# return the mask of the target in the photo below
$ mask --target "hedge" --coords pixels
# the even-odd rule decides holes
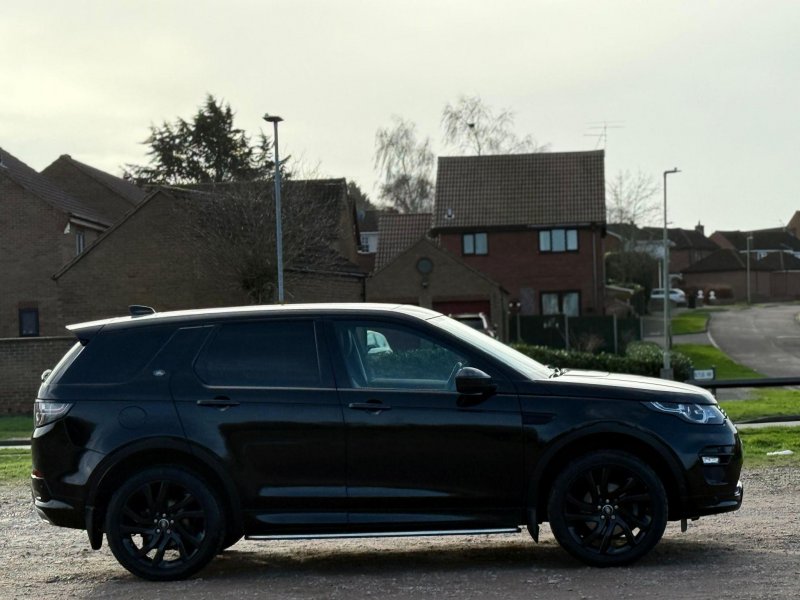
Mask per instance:
[[[663,352],[655,343],[633,342],[628,345],[625,356],[606,353],[595,354],[522,344],[511,344],[515,349],[543,364],[553,367],[603,371],[659,377],[663,362]],[[671,361],[675,380],[683,381],[691,379],[693,365],[690,358],[678,352],[671,352]]]

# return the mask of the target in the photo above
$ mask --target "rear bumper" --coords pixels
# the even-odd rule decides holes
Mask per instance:
[[[49,489],[45,480],[39,477],[31,476],[31,490],[35,509],[40,518],[56,526],[85,529],[85,521],[82,509],[64,501],[52,498]]]

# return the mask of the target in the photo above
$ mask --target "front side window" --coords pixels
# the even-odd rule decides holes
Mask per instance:
[[[347,321],[335,323],[336,339],[351,388],[413,389],[454,390],[455,373],[468,363],[467,359],[456,351],[414,330],[392,324]]]
[[[541,294],[541,306],[543,315],[552,315],[563,314],[567,316],[580,316],[580,292],[570,291],[572,292],[545,292]]]
[[[208,385],[232,387],[320,387],[321,378],[314,323],[310,321],[264,321],[222,324],[200,355],[195,365],[196,374]]]
[[[466,233],[462,235],[462,251],[464,255],[488,255],[488,233]]]
[[[539,248],[540,252],[550,252],[554,253],[573,252],[578,250],[578,233],[576,229],[571,229],[555,228],[557,229],[539,230]]]

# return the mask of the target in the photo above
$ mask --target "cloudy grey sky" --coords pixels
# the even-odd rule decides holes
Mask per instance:
[[[64,153],[119,175],[122,163],[144,161],[149,124],[191,115],[208,91],[230,103],[237,113],[237,125],[255,134],[266,111],[282,115],[281,150],[319,164],[322,175],[352,178],[374,197],[373,153],[375,129],[389,124],[393,113],[411,120],[441,148],[440,117],[443,106],[463,94],[477,94],[494,107],[514,110],[519,135],[530,133],[556,151],[594,149],[587,122],[624,121],[624,128],[608,130],[606,177],[624,169],[647,171],[660,180],[662,171],[677,166],[684,172],[669,179],[670,221],[687,228],[702,220],[707,230],[773,227],[785,224],[800,204],[800,1],[455,0],[161,0],[43,0],[3,3],[0,28],[0,146],[39,170]]]

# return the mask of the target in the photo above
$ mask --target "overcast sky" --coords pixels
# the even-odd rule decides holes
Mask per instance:
[[[587,124],[602,121],[624,122],[622,128],[607,131],[606,179],[621,170],[642,170],[661,180],[662,171],[678,166],[683,172],[669,179],[669,216],[675,226],[691,227],[701,220],[707,231],[775,227],[786,223],[800,204],[800,1],[762,1],[450,0],[297,0],[269,1],[41,0],[3,3],[0,19],[0,146],[39,171],[63,153],[118,175],[124,162],[144,163],[149,124],[192,115],[208,91],[233,106],[238,126],[256,134],[265,111],[281,115],[280,150],[319,165],[321,174],[355,180],[371,197],[376,195],[373,159],[375,132],[396,114],[413,121],[441,149],[441,108],[462,94],[479,95],[493,107],[513,110],[519,135],[530,134],[556,151],[594,150],[597,142]]]

